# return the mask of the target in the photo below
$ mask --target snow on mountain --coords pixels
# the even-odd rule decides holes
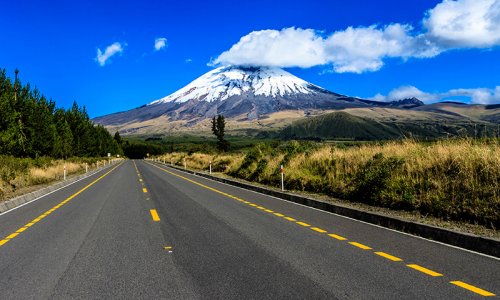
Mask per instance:
[[[150,103],[155,104],[172,102],[181,103],[191,100],[205,101],[209,102],[225,100],[232,96],[239,95],[249,92],[257,96],[273,97],[290,95],[295,94],[314,94],[323,89],[305,81],[279,68],[249,67],[241,67],[225,66],[213,70],[203,75],[181,89],[168,96]]]

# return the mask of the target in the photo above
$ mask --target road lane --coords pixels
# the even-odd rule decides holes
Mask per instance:
[[[25,232],[0,248],[0,290],[2,299],[42,299],[53,298],[57,299],[80,298],[149,298],[177,296],[181,298],[192,298],[188,280],[178,273],[163,249],[164,241],[158,226],[153,223],[149,216],[149,210],[131,162],[126,162],[110,174]],[[41,207],[35,214],[46,208],[44,202],[59,202],[67,197],[68,191],[52,194],[48,199],[39,199]],[[7,215],[12,218],[20,214],[21,210],[0,217],[0,225]],[[84,181],[73,189],[83,188]]]
[[[252,192],[142,161],[127,161],[92,185],[87,186],[105,173],[99,174],[47,196],[34,203],[0,216],[0,239],[8,236],[28,222],[50,210],[69,197],[74,197],[0,247],[0,290],[2,299],[135,298],[196,299],[417,299],[474,299],[500,291],[499,260],[460,250]]]
[[[478,296],[474,293],[460,288],[449,282],[459,280],[488,291],[499,291],[499,260],[479,255],[352,220],[223,184],[167,168],[171,172],[198,183],[196,184],[158,169],[159,164],[152,170],[147,165],[138,164],[139,169],[143,168],[147,171],[144,176],[146,181],[158,180],[155,186],[173,185],[168,190],[178,189],[179,197],[205,207],[216,217],[224,216],[233,228],[239,228],[243,234],[264,247],[275,250],[275,254],[293,265],[299,265],[299,272],[309,271],[311,276],[320,271],[326,274],[335,275],[339,265],[337,259],[343,257],[340,261],[343,266],[338,275],[343,277],[337,282],[331,281],[327,275],[316,279],[328,290],[340,291],[345,289],[345,293],[357,298],[373,297],[380,298],[399,296],[404,298],[439,297],[468,298]],[[302,236],[280,240],[285,235],[290,235],[289,231],[282,231],[283,221],[276,223],[269,215],[281,214],[277,218],[286,219],[304,231],[310,230],[309,236],[324,231],[331,232],[330,237],[326,236],[307,247],[298,247],[291,251],[294,246],[304,244],[307,240]],[[317,270],[309,270],[311,265],[316,265],[321,258],[328,261]],[[353,244],[337,244],[332,251],[332,247],[339,238],[349,237],[345,240]],[[350,269],[359,267],[359,272],[351,272]],[[272,232],[269,240],[265,242],[268,232]],[[271,226],[260,226],[269,222],[273,222]],[[406,266],[421,266],[420,270]],[[312,226],[304,226],[296,222],[305,223]],[[249,205],[240,200],[251,201]],[[445,276],[432,277],[439,273]],[[162,182],[154,177],[164,178]],[[434,272],[421,272],[425,269]],[[163,200],[167,203],[175,200]],[[217,193],[210,189],[218,189]],[[161,197],[160,192],[153,200],[157,197]],[[276,249],[281,241],[281,247]],[[352,290],[355,281],[356,288]],[[368,250],[362,248],[373,248]]]

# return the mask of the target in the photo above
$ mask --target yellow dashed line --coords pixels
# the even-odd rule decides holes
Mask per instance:
[[[258,205],[253,203],[249,203],[250,206],[257,207]]]
[[[329,234],[327,235],[338,240],[345,241],[343,240],[347,240],[347,239],[341,236],[334,234]]]
[[[349,244],[350,244],[357,247],[362,249],[364,250],[368,250],[372,249],[371,247],[364,245],[360,243],[354,242],[349,242]]]
[[[295,219],[290,217],[284,217],[285,220],[286,218],[286,220],[294,222],[298,220]]]
[[[274,211],[269,209],[265,209],[264,211],[269,213],[273,213]]]
[[[90,187],[96,183],[109,174],[119,166],[121,165],[121,163],[110,170],[98,178],[93,181],[77,192],[67,198],[52,208],[36,218],[2,240],[0,240],[0,246],[4,245],[10,240],[14,238],[18,235],[23,232],[27,229],[59,208],[64,204],[71,200]]]
[[[153,221],[157,222],[160,221],[160,218],[156,210],[154,209],[150,209],[150,211]]]
[[[302,222],[296,222],[296,224],[306,227],[310,227],[312,225]]]
[[[147,193],[148,192],[146,188],[141,189],[143,190],[143,193]]]
[[[265,210],[267,208],[260,206],[255,207],[261,210]]]
[[[388,259],[392,261],[401,261],[403,260],[399,258],[383,252],[373,252],[376,254],[383,257]]]
[[[436,272],[426,268],[420,266],[415,264],[408,264],[407,266],[411,268],[426,274],[434,277],[443,276],[442,274]]]
[[[275,213],[273,214],[279,217],[283,217],[286,216],[280,213]]]
[[[310,228],[310,229],[320,233],[326,233],[327,231],[317,227],[314,227]]]
[[[450,283],[458,286],[473,292],[478,294],[482,296],[494,296],[496,295],[488,291],[476,287],[460,281],[450,281]]]

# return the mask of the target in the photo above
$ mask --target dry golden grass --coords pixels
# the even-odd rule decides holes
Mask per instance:
[[[89,172],[99,166],[103,166],[106,160],[88,159],[71,159],[71,161],[55,160],[47,158],[43,158],[38,161],[27,158],[17,158],[6,156],[0,156],[0,162],[2,163],[0,167],[0,201],[16,196],[33,189],[37,186],[50,183],[58,180],[62,180],[64,176],[64,167],[66,167],[66,174],[68,177],[75,174],[84,173],[87,164]]]
[[[208,161],[212,161],[213,170],[244,179],[274,186],[279,186],[279,165],[284,163],[287,188],[309,192],[318,192],[355,202],[401,210],[417,211],[424,215],[430,215],[447,220],[457,220],[481,224],[497,229],[500,225],[500,146],[498,141],[475,141],[471,139],[445,140],[429,144],[425,144],[410,140],[386,143],[382,145],[366,144],[357,147],[343,148],[332,145],[302,144],[293,141],[275,148],[259,145],[244,153],[231,153],[218,156],[203,154],[172,153],[164,156],[168,162],[171,157],[182,167],[184,158],[191,169],[208,170]]]

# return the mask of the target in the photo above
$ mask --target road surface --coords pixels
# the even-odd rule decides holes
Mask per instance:
[[[450,299],[477,299],[500,293],[500,260],[382,228],[181,172],[160,164],[137,160],[128,161],[87,178],[21,207],[0,215],[0,299],[147,299]]]

